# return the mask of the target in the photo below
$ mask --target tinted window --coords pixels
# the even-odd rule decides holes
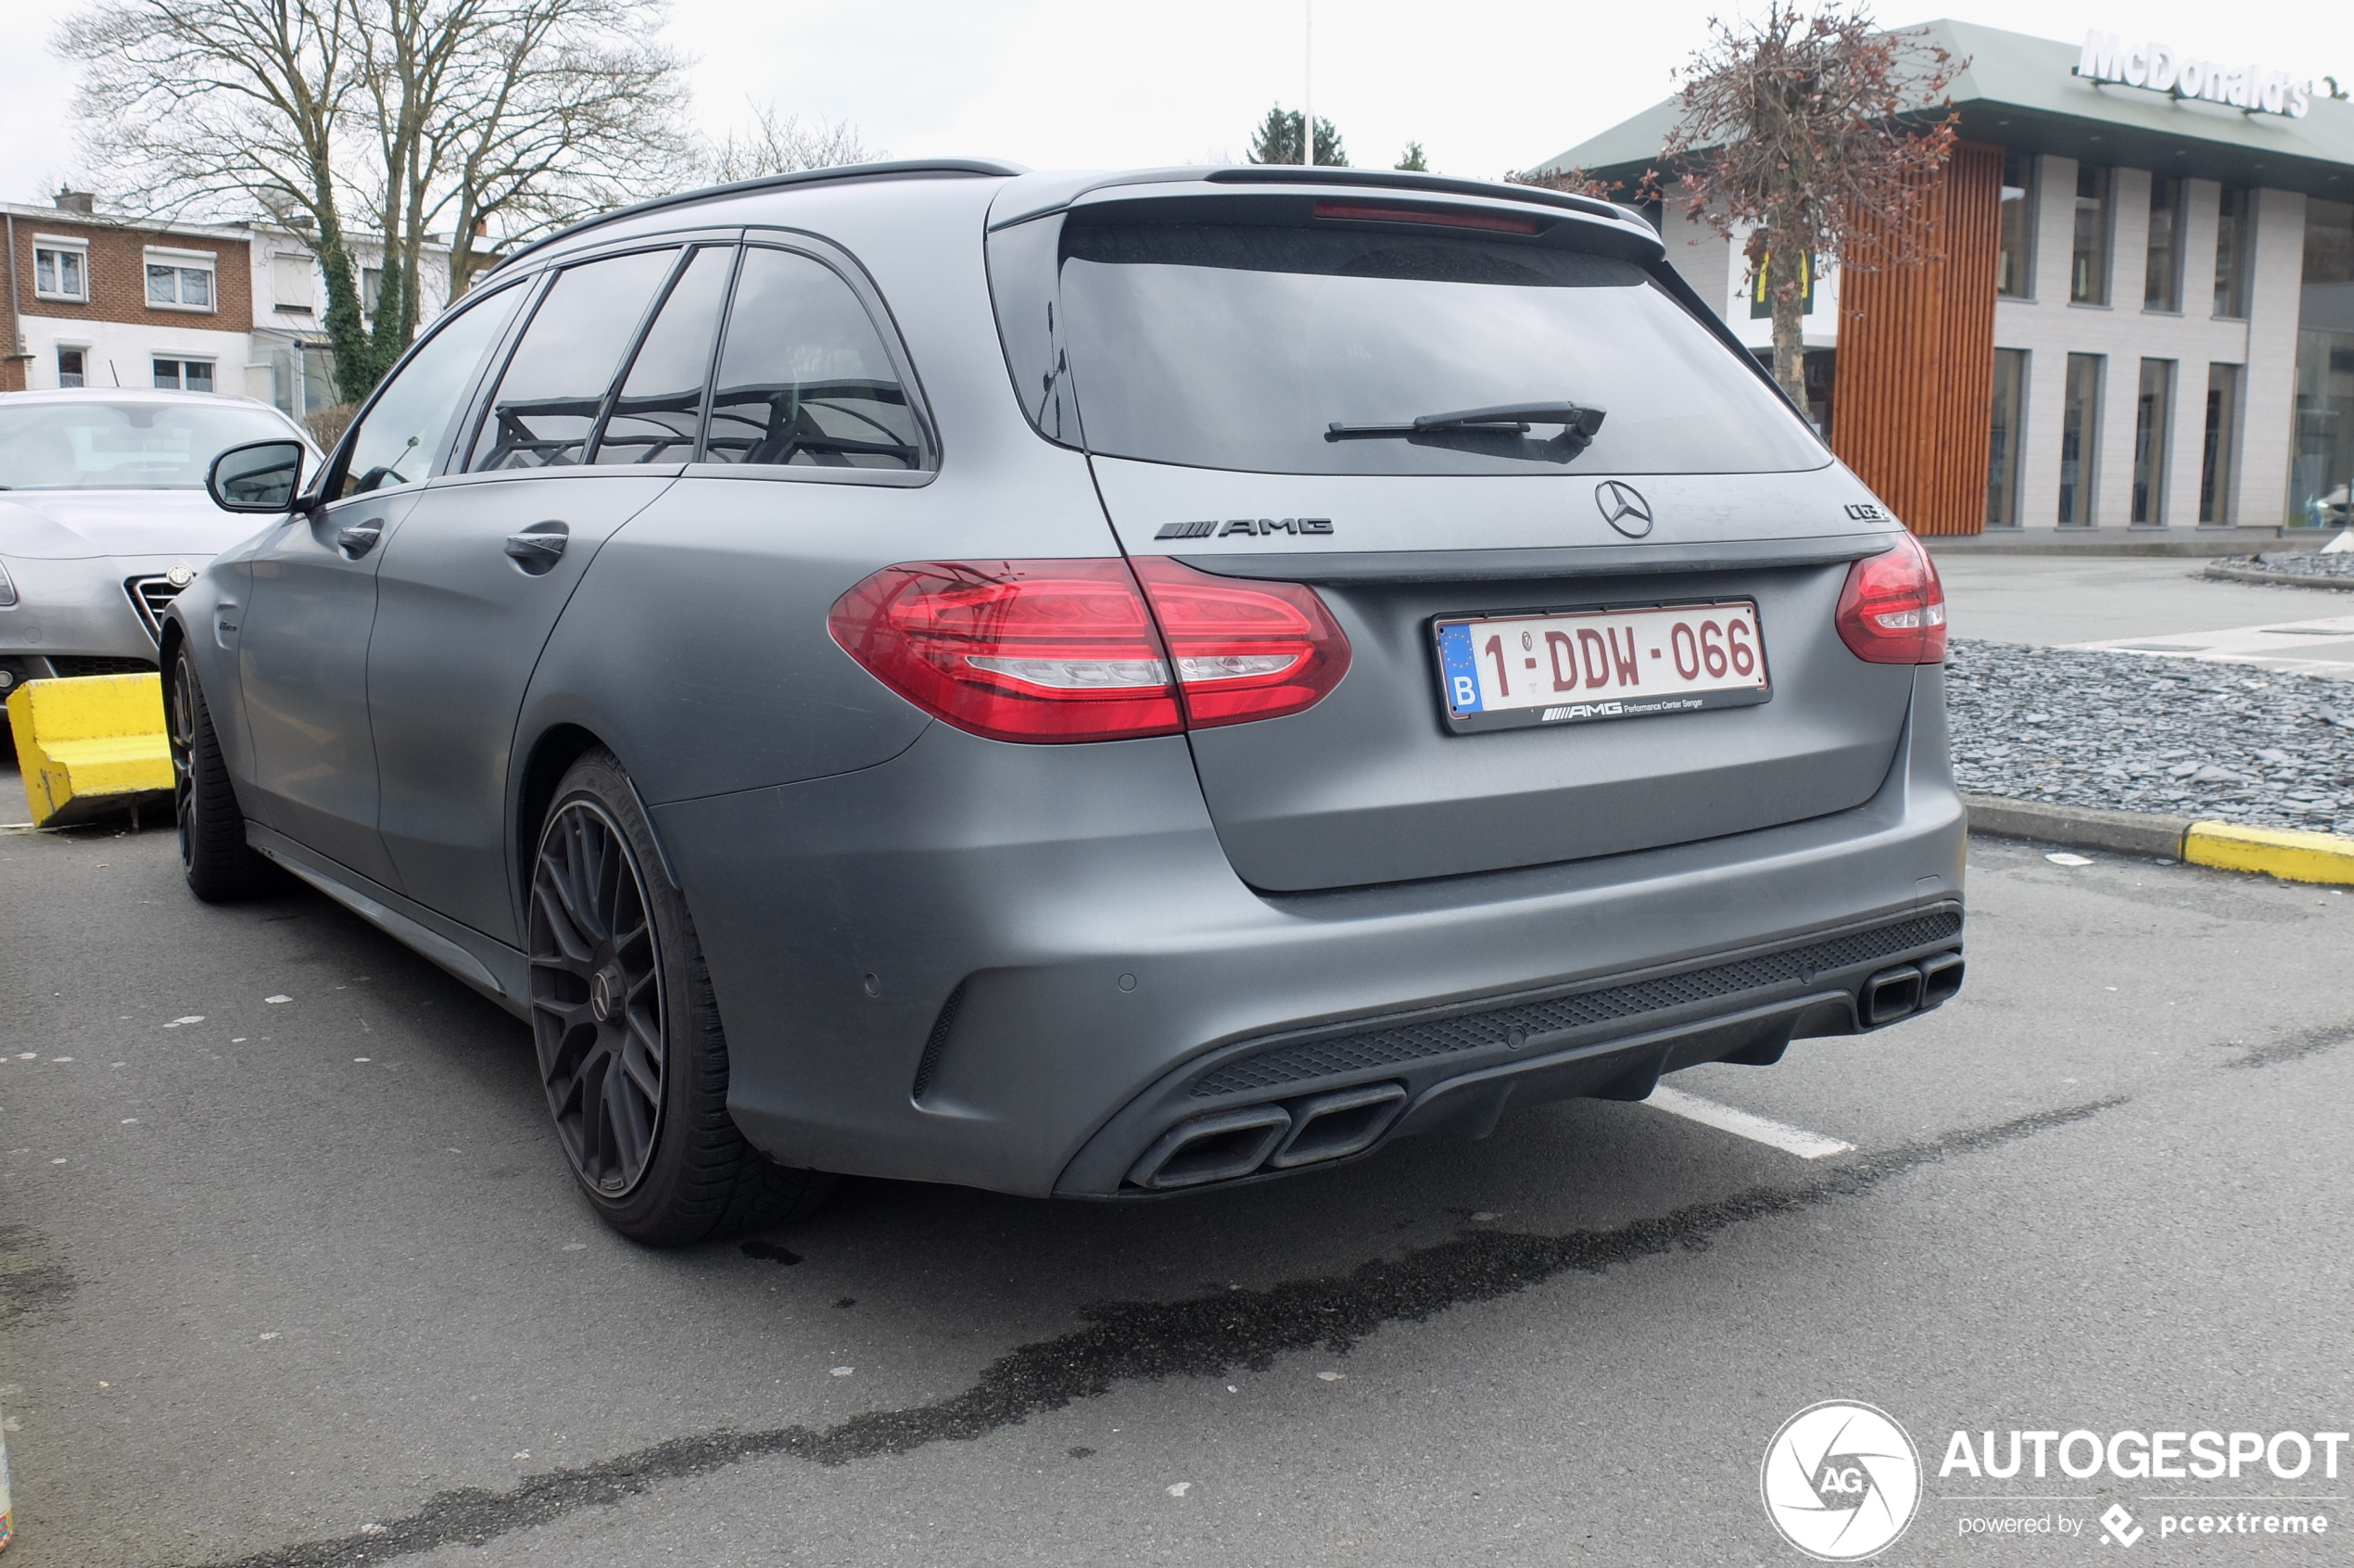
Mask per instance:
[[[103,489],[200,489],[213,457],[229,447],[258,440],[293,438],[293,430],[276,414],[253,405],[135,401],[109,402],[76,399],[68,402],[12,401],[0,406],[0,490]]]
[[[564,270],[547,292],[507,367],[475,442],[469,472],[579,464],[602,403],[657,289],[678,258],[675,249],[612,257]]]
[[[705,446],[707,462],[907,470],[928,467],[924,438],[894,365],[862,303],[839,273],[810,258],[779,250],[752,247],[746,251],[731,307]]]
[[[672,289],[633,361],[600,437],[595,463],[679,462],[691,459],[701,427],[702,405],[719,318],[736,254],[732,247],[700,249]]]
[[[1525,474],[1570,464],[1595,473],[1747,472],[1819,468],[1829,455],[1756,373],[1633,263],[1583,252],[1483,238],[1249,226],[1065,226],[1060,335],[1088,445],[1107,454],[1223,469],[1323,474]],[[1425,433],[1406,438],[1330,438],[1330,424],[1396,425],[1441,412],[1564,400],[1605,412],[1589,448],[1562,438],[1559,426]],[[1035,398],[1044,375],[1029,374],[1021,389]]]
[[[484,360],[510,322],[524,291],[511,288],[475,303],[438,327],[385,387],[354,431],[337,497],[420,482],[425,478]]]

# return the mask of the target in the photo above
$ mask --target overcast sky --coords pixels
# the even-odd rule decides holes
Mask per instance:
[[[782,112],[852,121],[867,144],[898,156],[996,156],[1039,168],[1146,166],[1244,157],[1252,128],[1272,103],[1298,107],[1307,78],[1303,0],[676,0],[666,38],[691,57],[698,117],[715,133],[747,117],[747,101],[773,102]],[[1665,95],[1715,6],[1700,0],[1524,6],[1432,4],[1430,0],[1314,0],[1313,93],[1317,114],[1336,123],[1354,164],[1388,167],[1409,139],[1424,142],[1435,171],[1487,178],[1540,162]],[[2258,0],[2228,7],[2166,0],[1981,0],[1957,15],[1984,24],[2078,42],[2088,26],[2170,39],[2187,52],[2261,61],[2298,75],[2354,73],[2353,38],[2335,0]],[[0,198],[40,202],[77,168],[70,146],[69,68],[29,48],[0,70]],[[1884,11],[1888,22],[1926,19],[1917,14]]]

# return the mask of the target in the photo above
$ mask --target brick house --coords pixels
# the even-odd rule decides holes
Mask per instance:
[[[13,308],[7,354],[0,359],[0,391],[76,386],[170,387],[253,398],[298,417],[336,401],[323,326],[325,286],[306,233],[289,225],[184,223],[102,214],[85,193],[60,192],[54,209],[0,204],[7,265],[0,277]],[[426,246],[423,318],[429,321],[445,305],[447,249]],[[381,256],[364,235],[352,242],[365,304],[372,307]]]

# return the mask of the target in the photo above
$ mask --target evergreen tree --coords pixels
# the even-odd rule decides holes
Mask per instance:
[[[1304,118],[1300,111],[1286,111],[1278,107],[1272,107],[1259,127],[1253,131],[1248,159],[1254,164],[1300,164]],[[1330,120],[1318,116],[1315,130],[1315,162],[1320,166],[1348,167],[1348,161],[1339,134]]]
[[[1397,171],[1422,172],[1427,172],[1428,169],[1424,145],[1418,141],[1409,141],[1399,159],[1394,167]]]

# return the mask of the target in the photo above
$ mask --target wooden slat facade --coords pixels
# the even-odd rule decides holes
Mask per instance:
[[[1989,465],[1996,263],[2004,153],[1997,147],[1966,144],[1955,146],[1930,201],[1930,260],[1868,272],[1846,269],[1841,275],[1833,449],[1917,535],[1974,534],[1983,532]]]

